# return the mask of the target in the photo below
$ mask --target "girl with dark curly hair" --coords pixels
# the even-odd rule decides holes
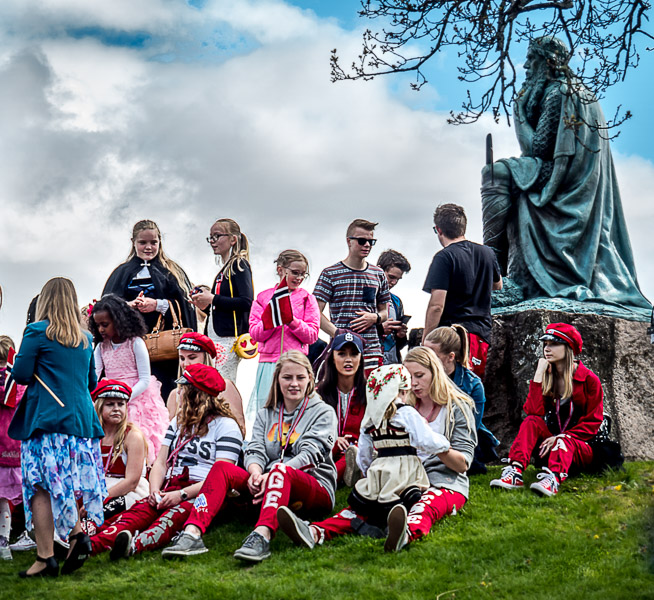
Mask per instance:
[[[142,430],[148,443],[148,464],[152,464],[157,454],[168,425],[168,413],[161,394],[161,384],[151,373],[148,351],[142,337],[147,331],[142,316],[118,295],[108,294],[94,305],[89,322],[89,327],[97,345],[94,352],[97,378],[101,377],[103,373],[105,378],[119,380],[129,385],[133,389],[128,408],[128,419]]]

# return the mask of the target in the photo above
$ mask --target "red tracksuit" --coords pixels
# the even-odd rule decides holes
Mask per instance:
[[[467,500],[462,494],[446,489],[436,489],[430,488],[422,494],[421,498],[409,511],[407,520],[410,540],[416,540],[428,534],[435,522],[449,515],[453,515],[463,507]],[[356,518],[366,521],[365,517],[359,515],[349,506],[333,516],[325,520],[311,524],[323,530],[327,540],[342,535],[355,533],[351,522]]]
[[[117,518],[103,525],[95,535],[91,536],[92,554],[95,555],[112,548],[118,533],[124,530],[128,530],[133,533],[140,532],[134,539],[136,551],[153,550],[160,548],[168,544],[181,529],[191,511],[193,505],[192,501],[185,501],[174,507],[161,511],[149,504],[148,500],[144,499],[136,503],[129,509],[119,514]],[[196,482],[188,480],[188,469],[184,473],[170,478],[169,482],[165,487],[165,491],[173,491],[181,489]]]
[[[278,530],[277,509],[281,506],[292,506],[294,510],[299,510],[309,514],[313,512],[324,513],[333,508],[330,495],[315,477],[303,471],[277,463],[270,470],[261,504],[261,511],[256,526],[267,526],[273,534]],[[216,462],[208,475],[194,504],[186,525],[195,525],[204,533],[224,504],[228,494],[232,490],[237,491],[241,497],[251,501],[252,497],[246,485],[250,474],[242,468],[226,462]]]
[[[529,464],[532,454],[542,441],[552,436],[563,433],[564,437],[559,438],[548,455],[548,468],[559,477],[560,482],[566,478],[571,465],[587,466],[592,461],[592,450],[588,443],[598,431],[603,419],[603,390],[598,377],[580,362],[573,376],[572,413],[571,423],[566,427],[565,422],[569,413],[567,408],[570,404],[562,405],[559,418],[563,431],[551,431],[544,419],[547,410],[552,408],[553,399],[543,397],[542,384],[531,381],[528,395],[523,408],[527,416],[522,423],[509,453],[509,459],[520,463],[525,467]]]

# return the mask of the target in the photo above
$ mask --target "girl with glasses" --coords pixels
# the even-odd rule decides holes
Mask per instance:
[[[300,287],[308,275],[308,260],[300,251],[290,249],[281,252],[275,261],[280,282],[276,287],[265,290],[258,295],[252,307],[249,320],[250,334],[253,340],[259,343],[259,363],[255,383],[247,410],[247,417],[250,422],[254,421],[257,413],[263,406],[269,394],[276,362],[283,353],[290,350],[298,350],[307,356],[309,345],[317,340],[319,331],[320,315],[316,299],[312,294]]]

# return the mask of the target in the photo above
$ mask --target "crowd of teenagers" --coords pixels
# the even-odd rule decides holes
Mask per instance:
[[[434,231],[444,249],[435,254],[423,288],[429,295],[422,340],[407,349],[408,319],[400,299],[390,291],[412,267],[396,249],[381,252],[377,266],[369,263],[376,223],[357,218],[346,230],[347,257],[322,271],[312,292],[302,287],[308,276],[308,259],[296,249],[283,250],[275,261],[279,284],[255,295],[247,238],[233,219],[220,219],[211,226],[207,240],[218,260],[219,271],[211,286],[193,285],[183,269],[164,252],[160,230],[152,220],[135,224],[128,258],[110,274],[100,299],[81,309],[72,281],[61,276],[48,281],[28,309],[28,322],[17,354],[12,339],[0,335],[0,558],[11,559],[11,550],[36,549],[36,560],[21,576],[55,576],[78,570],[89,557],[108,551],[113,561],[160,548],[164,558],[191,556],[209,551],[202,537],[213,524],[249,514],[254,528],[233,555],[244,562],[258,562],[269,557],[279,528],[297,545],[310,549],[342,533],[384,539],[384,551],[397,551],[428,533],[436,521],[459,512],[469,499],[469,475],[486,472],[485,463],[497,457],[499,442],[484,424],[484,376],[491,333],[490,292],[503,286],[494,252],[465,238],[466,218],[461,206],[439,205],[434,215]],[[603,420],[603,394],[599,378],[580,362],[582,334],[568,323],[553,323],[542,333],[542,357],[534,356],[535,370],[524,407],[526,416],[508,453],[507,465],[490,486],[514,491],[524,486],[523,472],[532,459],[542,468],[529,488],[542,496],[554,496],[572,469],[587,466],[593,458],[591,442]],[[235,383],[239,361],[258,355],[259,363],[252,395],[245,404]],[[152,332],[175,332],[177,359],[156,355]],[[12,511],[22,505],[27,530],[9,547]],[[346,507],[333,514],[338,486],[351,487]]]

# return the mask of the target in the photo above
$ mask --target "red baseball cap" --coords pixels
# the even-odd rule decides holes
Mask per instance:
[[[214,342],[208,337],[202,334],[194,332],[190,332],[183,335],[180,339],[178,345],[178,350],[185,350],[197,352],[206,352],[213,358],[215,358],[217,353]]]
[[[91,396],[94,401],[100,398],[118,398],[127,401],[131,398],[132,392],[132,388],[122,381],[109,379],[106,379],[99,382],[95,389],[91,392]]]
[[[211,396],[215,397],[225,390],[226,386],[225,380],[216,369],[210,366],[202,364],[190,364],[184,371],[181,377],[175,381],[178,384],[187,384],[192,385],[198,389],[205,392]]]
[[[553,341],[566,344],[572,349],[574,354],[577,355],[581,354],[583,345],[583,341],[580,333],[574,326],[564,323],[554,323],[547,326],[544,334],[539,339],[542,341]]]

